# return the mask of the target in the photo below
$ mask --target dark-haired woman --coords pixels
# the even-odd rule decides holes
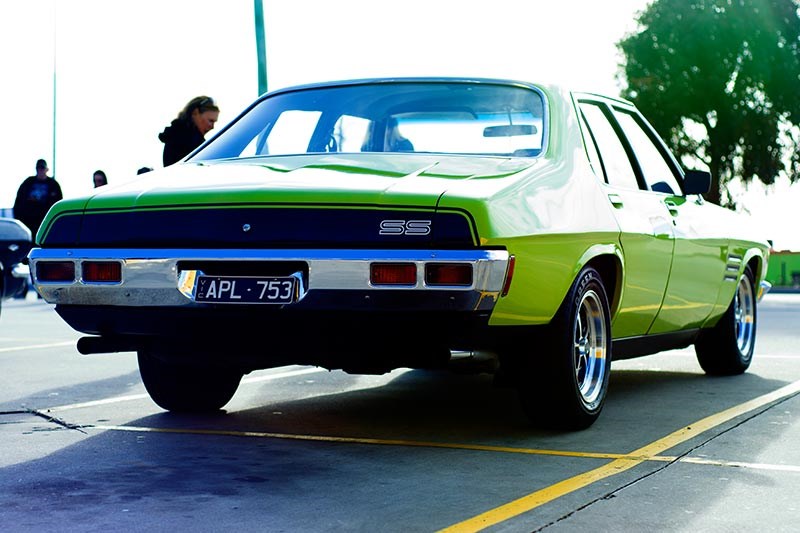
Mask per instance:
[[[93,183],[95,188],[103,186],[108,184],[107,176],[103,170],[97,169],[93,174]]]
[[[189,101],[174,120],[157,137],[164,143],[163,158],[163,166],[168,166],[182,159],[205,141],[206,134],[213,129],[219,115],[219,109],[212,98],[205,96],[198,96]]]

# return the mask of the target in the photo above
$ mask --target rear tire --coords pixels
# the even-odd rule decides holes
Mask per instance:
[[[525,354],[517,354],[518,367],[515,371],[518,391],[523,409],[531,421],[537,426],[556,429],[577,430],[588,428],[597,420],[605,402],[608,390],[611,362],[611,330],[608,298],[599,273],[594,268],[586,267],[579,275],[550,325],[539,335],[532,337],[539,346],[528,346]]]
[[[167,360],[159,356],[157,351],[150,349],[138,350],[138,360],[140,375],[147,391],[153,401],[165,410],[179,412],[206,412],[217,411],[230,401],[237,389],[242,377],[243,373],[234,369],[191,365]]]
[[[713,328],[703,330],[695,344],[695,350],[700,367],[709,375],[736,375],[744,373],[751,363],[755,345],[757,317],[754,277],[751,269],[748,265],[739,281],[733,299],[725,313]]]

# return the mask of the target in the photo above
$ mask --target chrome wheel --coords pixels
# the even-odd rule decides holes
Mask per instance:
[[[599,297],[595,292],[590,290],[584,294],[575,317],[573,352],[576,383],[582,400],[587,406],[591,406],[597,401],[604,389],[607,367],[606,363],[608,339],[608,332],[606,328],[606,318],[604,314],[604,308]]]
[[[602,279],[594,268],[587,266],[579,274],[550,324],[529,332],[528,342],[520,342],[510,337],[507,346],[537,346],[536,352],[519,354],[515,359],[513,353],[506,354],[506,360],[516,364],[512,369],[523,409],[532,422],[538,426],[554,429],[581,430],[589,427],[597,420],[605,402],[609,384],[612,343],[609,305]]]
[[[757,331],[757,303],[753,271],[750,266],[746,266],[743,274],[739,280],[728,308],[713,327],[702,329],[695,343],[695,349],[699,364],[708,375],[734,375],[743,373],[749,366],[753,356]]]
[[[752,283],[749,277],[745,275],[740,279],[735,297],[734,306],[734,321],[736,341],[739,351],[743,354],[748,354],[752,352],[752,346],[755,336],[755,297]]]

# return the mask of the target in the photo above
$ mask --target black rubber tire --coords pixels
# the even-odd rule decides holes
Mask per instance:
[[[695,344],[695,350],[699,364],[706,374],[718,376],[743,374],[749,367],[754,353],[757,325],[757,298],[754,277],[751,267],[747,266],[737,285],[737,289],[727,310],[714,327],[702,330]]]
[[[611,364],[611,329],[608,297],[600,276],[594,268],[586,267],[579,274],[550,325],[540,334],[532,338],[540,346],[526,347],[525,361],[515,372],[517,376],[517,386],[523,410],[534,425],[545,428],[567,430],[582,430],[592,425],[599,416],[607,397]]]
[[[169,361],[158,356],[156,351],[149,349],[138,351],[139,372],[146,389],[152,400],[159,406],[167,411],[196,413],[217,411],[229,402],[235,393],[243,375],[240,371],[224,368],[196,366]]]

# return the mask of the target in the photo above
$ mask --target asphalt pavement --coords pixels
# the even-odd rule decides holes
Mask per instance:
[[[800,438],[800,353],[797,348],[800,294],[770,294],[759,307],[759,332],[753,366],[742,376],[711,379],[702,373],[690,348],[612,364],[610,398],[599,421],[586,431],[567,433],[543,431],[528,426],[512,391],[494,386],[489,376],[399,370],[382,376],[357,376],[311,367],[282,367],[248,374],[226,410],[210,415],[177,415],[162,411],[148,397],[139,378],[134,353],[82,356],[74,349],[78,335],[60,320],[51,306],[36,298],[5,303],[0,321],[0,530],[14,532],[71,531],[323,531],[405,532],[450,531],[677,531],[681,532],[796,531],[799,522]]]

